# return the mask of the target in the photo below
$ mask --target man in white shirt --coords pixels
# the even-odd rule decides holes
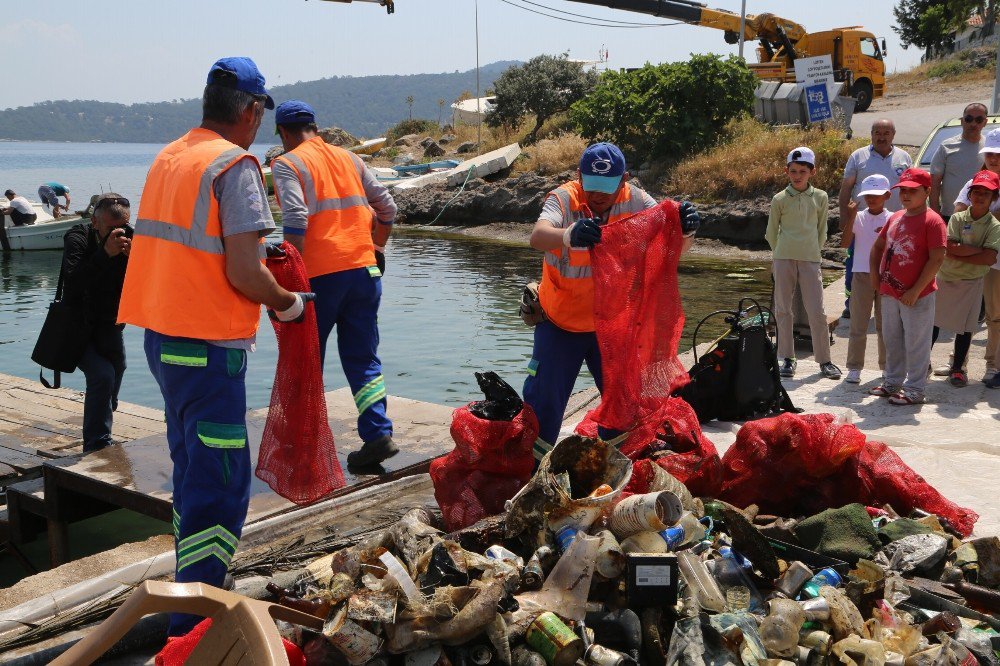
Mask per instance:
[[[5,192],[5,196],[9,201],[9,206],[4,208],[0,208],[0,216],[5,215],[10,215],[14,226],[30,225],[35,223],[37,216],[31,204],[26,198],[18,195],[13,190],[9,189]]]

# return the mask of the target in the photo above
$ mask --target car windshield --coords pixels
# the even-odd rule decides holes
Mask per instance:
[[[920,158],[919,167],[927,169],[930,165],[934,155],[942,142],[960,134],[962,130],[960,125],[945,127],[940,128],[931,139]]]

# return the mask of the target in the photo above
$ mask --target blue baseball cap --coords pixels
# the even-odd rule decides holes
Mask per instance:
[[[236,89],[253,95],[266,96],[265,109],[275,109],[273,100],[265,88],[265,80],[253,60],[247,57],[228,57],[220,59],[214,63],[207,77],[207,84],[215,84]]]
[[[584,152],[581,158],[579,167],[584,191],[612,194],[617,191],[626,170],[625,158],[621,150],[614,144],[602,142],[589,146]]]
[[[294,124],[303,123],[315,123],[315,112],[311,106],[304,102],[299,100],[290,100],[282,103],[277,106],[275,112],[275,119],[276,125]]]

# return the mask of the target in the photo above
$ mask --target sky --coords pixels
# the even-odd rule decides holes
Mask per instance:
[[[725,44],[721,31],[689,25],[619,29],[569,23],[525,11],[510,2],[548,13],[570,12],[601,20],[664,23],[663,19],[566,0],[480,0],[396,0],[396,13],[390,16],[378,4],[328,2],[321,0],[86,0],[3,0],[3,23],[0,56],[3,69],[0,109],[56,99],[88,99],[126,103],[199,97],[210,65],[220,56],[245,55],[255,59],[270,86],[329,77],[464,71],[476,67],[476,7],[478,2],[479,61],[484,64],[501,60],[525,60],[543,53],[556,54],[568,51],[571,58],[594,59],[603,46],[609,53],[608,67],[617,68],[687,59],[691,53],[736,53],[736,47]],[[887,40],[887,71],[906,70],[919,62],[920,49],[903,50],[892,28],[891,0],[839,0],[835,2],[804,2],[800,0],[746,0],[748,14],[768,12],[796,21],[812,31],[859,24]],[[708,6],[740,12],[740,0],[709,0]]]

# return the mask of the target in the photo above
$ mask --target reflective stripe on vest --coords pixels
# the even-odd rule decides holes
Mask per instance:
[[[158,220],[136,219],[135,235],[147,236],[178,243],[194,249],[213,254],[225,254],[222,237],[208,235],[207,231],[214,180],[228,167],[233,160],[247,152],[237,147],[223,153],[211,163],[202,175],[191,227],[187,228],[171,223]]]
[[[544,254],[543,275],[539,290],[539,298],[548,318],[559,327],[572,332],[590,332],[594,330],[593,315],[593,286],[589,249],[563,247],[555,251],[549,251]],[[572,181],[549,193],[559,202],[563,215],[563,228],[567,228],[584,217],[585,195],[578,181]],[[642,190],[627,183],[606,215],[607,224],[624,219],[644,210],[646,206]]]

